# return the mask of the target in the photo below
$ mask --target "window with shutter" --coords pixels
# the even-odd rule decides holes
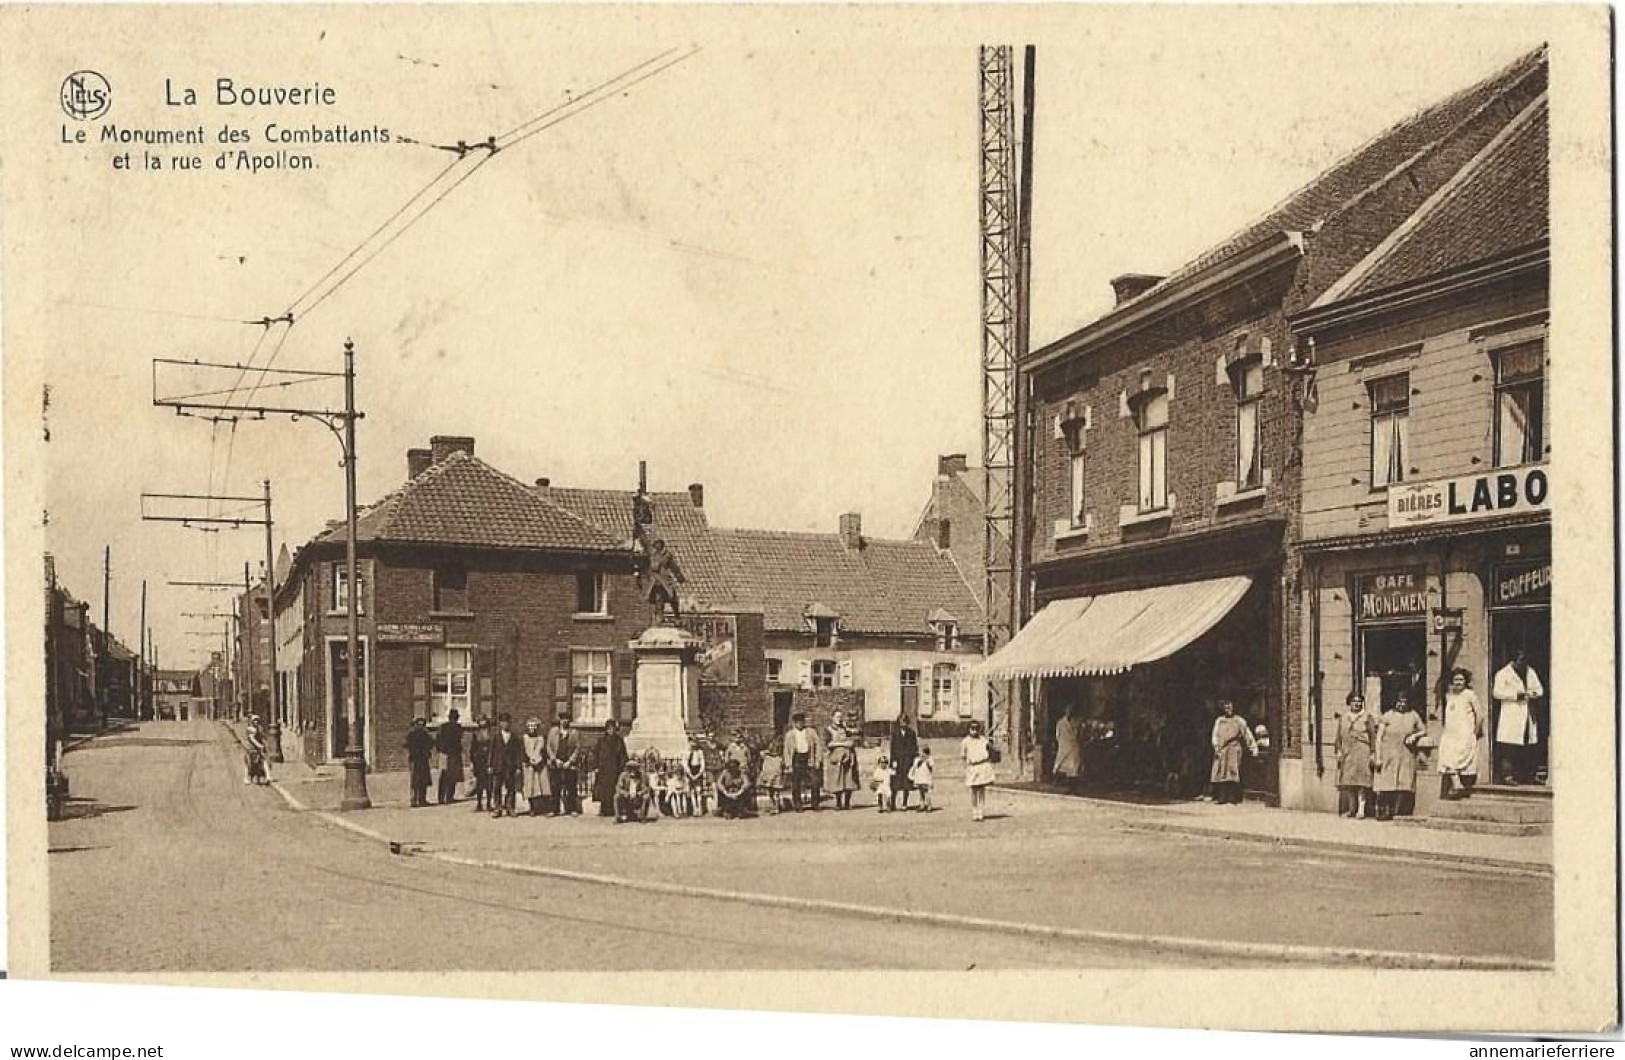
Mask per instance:
[[[423,648],[414,648],[411,653],[412,677],[412,718],[428,717],[429,651]]]
[[[840,660],[838,664],[838,688],[852,688],[854,684],[854,675],[853,662],[849,660]]]
[[[495,717],[497,704],[495,695],[496,665],[496,651],[490,647],[481,647],[477,650],[476,671],[479,697],[477,711],[479,717]]]
[[[961,674],[958,684],[958,713],[960,718],[969,718],[973,716],[975,699],[973,681]]]
[[[636,663],[635,656],[630,652],[620,652],[615,654],[613,662],[617,692],[615,707],[615,717],[624,725],[635,720],[635,669]]]
[[[812,688],[812,666],[810,660],[803,659],[797,661],[797,681],[798,687],[805,688]]]
[[[567,650],[557,650],[552,653],[553,698],[554,713],[567,712],[570,706],[571,686],[571,653]]]

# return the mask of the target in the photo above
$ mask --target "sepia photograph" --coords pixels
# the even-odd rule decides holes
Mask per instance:
[[[9,973],[14,978],[900,1015],[963,1016],[954,999],[1000,999],[981,1018],[1277,1030],[1597,1033],[1619,1025],[1610,12],[1582,7],[451,6],[66,6],[0,10],[0,301],[4,315]]]

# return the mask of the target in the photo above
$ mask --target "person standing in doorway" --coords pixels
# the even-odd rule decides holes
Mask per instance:
[[[1052,776],[1056,782],[1069,788],[1075,788],[1083,773],[1083,740],[1082,725],[1076,704],[1069,704],[1055,727],[1056,747]]]
[[[1338,717],[1335,750],[1337,758],[1337,784],[1339,791],[1339,816],[1366,819],[1373,781],[1372,761],[1376,737],[1376,722],[1366,710],[1363,696],[1356,690],[1347,695],[1345,713]]]
[[[1220,701],[1220,714],[1215,720],[1211,738],[1213,759],[1210,777],[1215,802],[1237,804],[1242,803],[1242,786],[1240,772],[1243,753],[1257,754],[1254,738],[1244,718],[1237,716],[1233,700],[1225,699]]]
[[[889,805],[890,810],[897,810],[900,795],[902,809],[907,810],[913,785],[910,775],[913,765],[919,753],[919,740],[905,711],[898,715],[891,737],[888,756],[892,769],[890,784]]]
[[[426,719],[419,717],[414,719],[404,741],[410,769],[411,807],[415,808],[427,805],[427,791],[431,782],[430,757],[434,748],[434,741],[426,726]]]
[[[1374,789],[1377,797],[1377,816],[1379,820],[1390,820],[1395,816],[1407,816],[1413,813],[1420,742],[1426,731],[1423,721],[1409,703],[1407,694],[1401,692],[1396,695],[1393,708],[1382,716],[1377,725]]]
[[[468,750],[468,759],[474,782],[475,813],[494,808],[490,804],[490,768],[491,726],[489,717],[481,717],[471,732]]]
[[[435,735],[435,748],[443,756],[437,790],[437,803],[443,805],[455,801],[457,787],[464,780],[463,755],[463,727],[459,720],[459,711],[454,708],[449,711],[448,720],[441,725]]]
[[[594,758],[593,797],[598,807],[599,816],[611,817],[615,814],[614,801],[619,778],[628,760],[628,753],[624,738],[620,734],[618,720],[611,719],[606,722],[604,733],[596,745]]]
[[[1446,799],[1463,799],[1469,797],[1478,777],[1479,742],[1485,731],[1484,711],[1471,687],[1471,673],[1463,668],[1453,670],[1443,709],[1443,728],[1438,750],[1441,781],[1440,797]]]
[[[1496,756],[1501,782],[1512,785],[1534,782],[1535,778],[1535,756],[1541,737],[1532,702],[1544,697],[1545,691],[1535,670],[1528,665],[1525,651],[1521,646],[1514,649],[1510,660],[1495,676],[1492,690],[1498,710],[1495,728]]]
[[[995,780],[992,748],[989,739],[984,735],[980,722],[970,721],[967,734],[961,741],[961,757],[965,765],[965,782],[971,797],[971,815],[973,821],[984,821],[986,790]]]

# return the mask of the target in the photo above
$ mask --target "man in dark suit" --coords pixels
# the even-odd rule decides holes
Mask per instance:
[[[491,791],[492,817],[514,816],[519,774],[524,759],[522,739],[512,731],[511,715],[505,713],[499,716],[498,732],[490,740],[489,768]]]
[[[435,734],[435,748],[443,757],[440,774],[438,779],[437,802],[443,805],[454,801],[457,787],[464,780],[463,759],[463,728],[459,720],[459,711],[452,709],[446,722],[442,723]]]
[[[900,793],[903,810],[908,809],[909,795],[912,785],[908,777],[919,750],[918,738],[911,725],[907,712],[899,714],[890,739],[889,758],[893,770],[890,782],[889,808],[895,811],[898,807],[898,798]]]

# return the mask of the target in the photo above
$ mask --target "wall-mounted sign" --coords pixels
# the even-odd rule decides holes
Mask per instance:
[[[1435,633],[1442,634],[1448,632],[1462,632],[1464,628],[1464,610],[1459,608],[1435,609],[1432,613],[1432,626]]]
[[[1412,567],[1358,576],[1356,584],[1356,618],[1366,620],[1425,617],[1428,611],[1425,567]]]
[[[438,645],[444,642],[444,627],[436,624],[379,623],[376,627],[376,638],[380,644],[423,644]]]
[[[737,686],[739,682],[738,671],[738,641],[736,616],[731,615],[687,614],[679,618],[679,626],[700,639],[705,643],[697,656],[700,683],[710,685]]]
[[[1547,466],[1543,464],[1428,482],[1395,484],[1388,488],[1388,519],[1390,528],[1448,523],[1489,517],[1547,510],[1549,489]]]
[[[1498,606],[1549,603],[1551,596],[1551,579],[1552,567],[1550,559],[1499,564],[1494,570],[1492,590],[1492,604]]]

